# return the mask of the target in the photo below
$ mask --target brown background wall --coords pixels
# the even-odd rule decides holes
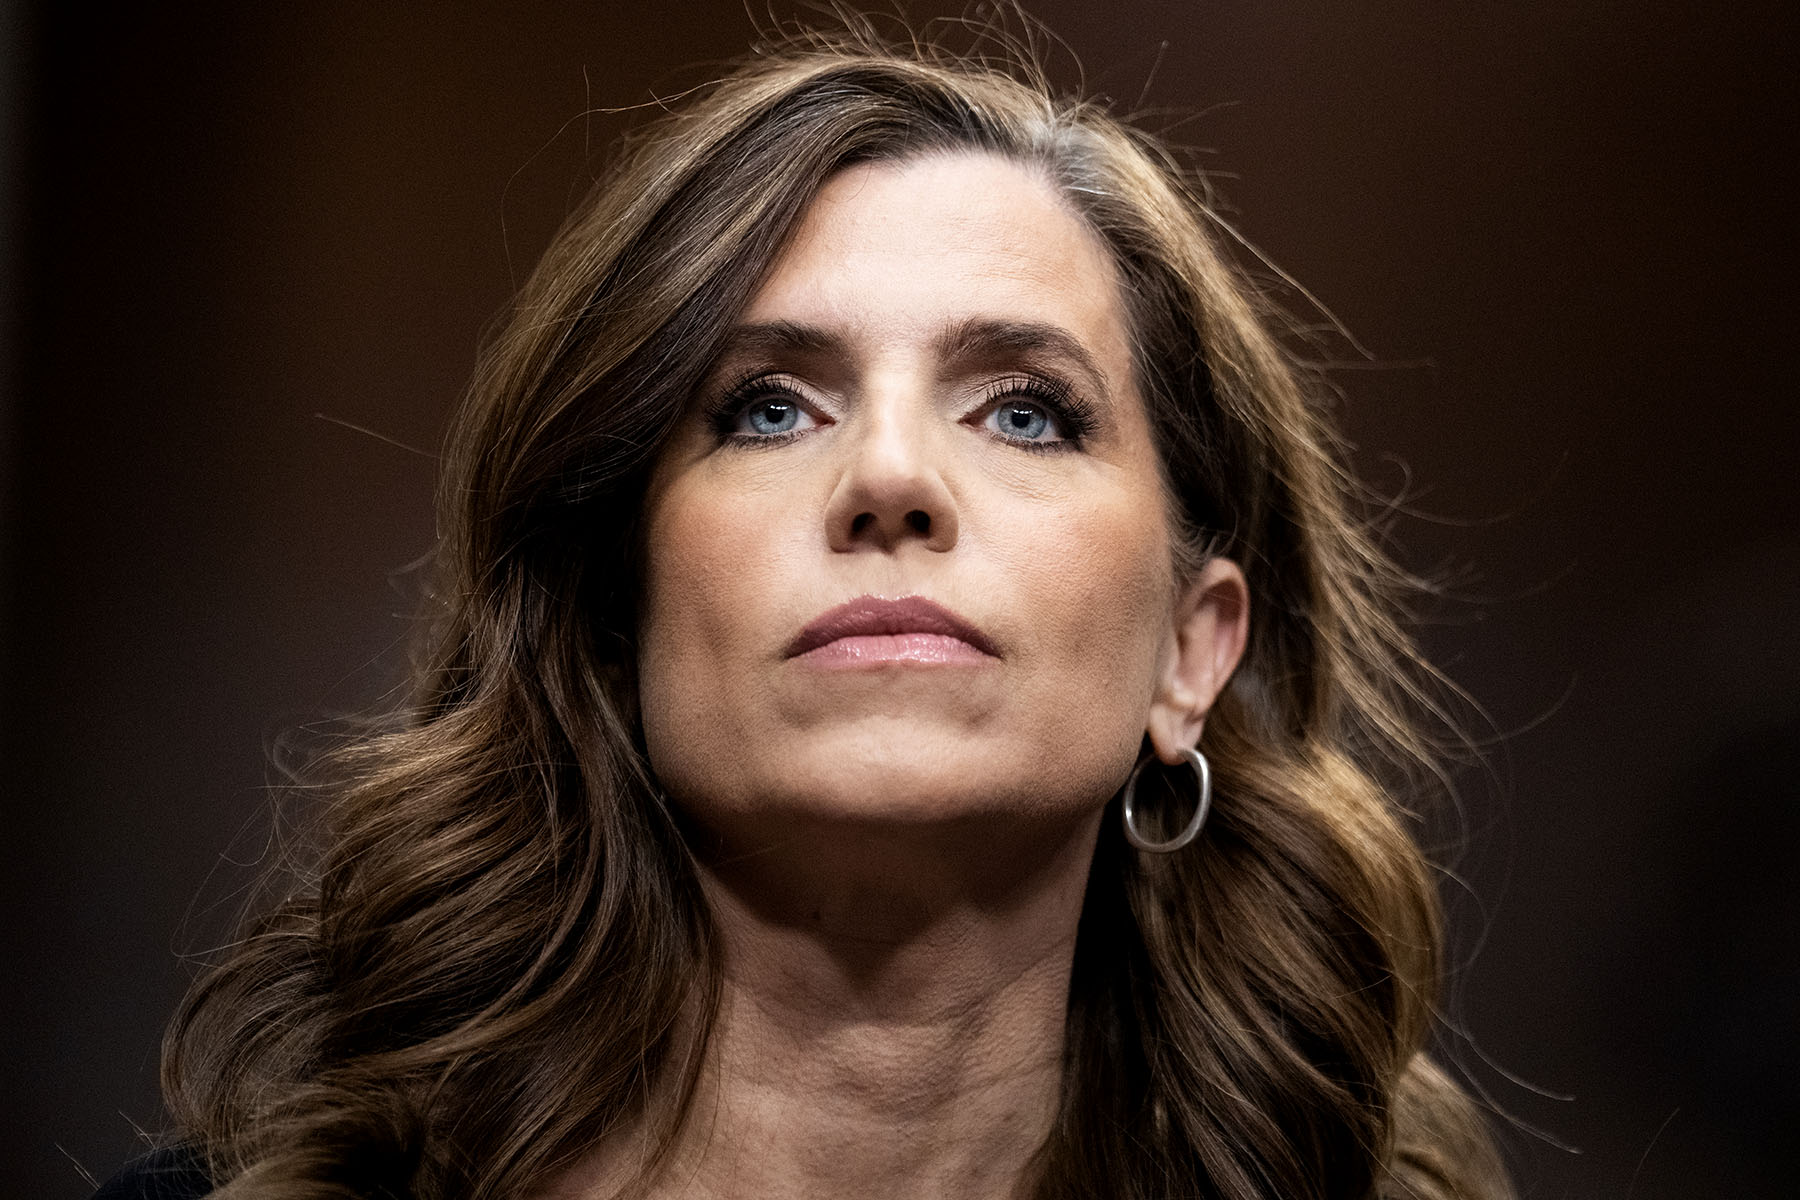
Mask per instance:
[[[1775,1151],[1800,1114],[1800,909],[1793,887],[1800,735],[1800,528],[1795,502],[1792,23],[1779,3],[1276,3],[1063,2],[1035,6],[1082,55],[1090,85],[1132,106],[1166,42],[1146,103],[1204,112],[1180,136],[1204,147],[1243,229],[1388,362],[1426,365],[1344,373],[1344,417],[1372,483],[1446,519],[1400,523],[1412,562],[1453,568],[1464,601],[1440,606],[1426,641],[1507,735],[1467,783],[1470,845],[1458,864],[1481,900],[1458,899],[1457,1056],[1499,1104],[1582,1152],[1515,1131],[1508,1143],[1531,1196],[1789,1195],[1792,1165]],[[531,2],[427,5],[312,0],[290,5],[47,5],[0,10],[16,29],[10,309],[16,316],[2,437],[5,805],[7,1192],[22,1196],[85,1196],[73,1159],[103,1176],[132,1150],[132,1123],[156,1125],[156,1038],[188,975],[174,951],[205,947],[234,913],[267,808],[267,747],[284,729],[372,701],[396,677],[411,577],[393,574],[429,546],[432,451],[482,330],[541,247],[622,118],[583,110],[639,103],[702,77],[681,65],[735,54],[751,35],[738,0],[647,6]],[[364,425],[424,455],[343,428]]]

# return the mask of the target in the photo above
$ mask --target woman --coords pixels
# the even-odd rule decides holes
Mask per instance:
[[[416,701],[398,727],[338,754],[321,861],[198,987],[171,1030],[164,1079],[184,1149],[137,1174],[219,1197],[983,1196],[1486,1197],[1510,1194],[1471,1105],[1425,1055],[1441,937],[1429,875],[1401,817],[1404,781],[1428,777],[1421,667],[1394,614],[1394,575],[1351,514],[1331,436],[1253,294],[1216,248],[1213,218],[1164,149],[1090,105],[1055,100],[1029,68],[816,38],[760,54],[643,133],[557,237],[489,352],[454,428],[441,500],[441,561]]]

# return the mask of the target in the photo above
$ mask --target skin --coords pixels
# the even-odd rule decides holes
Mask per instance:
[[[973,152],[857,166],[829,179],[739,321],[742,336],[717,366],[655,474],[646,503],[649,553],[640,639],[641,712],[652,765],[690,828],[724,946],[725,992],[699,1095],[655,1196],[1010,1196],[1055,1118],[1071,953],[1100,816],[1148,741],[1166,763],[1192,745],[1243,648],[1248,608],[1242,573],[1223,559],[1178,582],[1151,434],[1131,372],[1131,340],[1107,248],[1035,170]],[[888,659],[837,670],[786,652],[805,625],[834,605],[865,595],[930,597],[979,627],[994,651],[945,663]],[[558,1196],[599,1195],[626,1176],[640,1148],[616,1138],[561,1182]],[[1082,436],[1019,382],[1049,383],[1089,411]],[[982,339],[1002,323],[1035,336]]]

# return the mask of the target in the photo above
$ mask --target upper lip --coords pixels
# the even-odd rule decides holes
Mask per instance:
[[[958,638],[986,654],[998,656],[993,643],[980,629],[951,610],[924,597],[914,596],[897,599],[863,596],[837,606],[821,614],[807,625],[787,647],[788,657],[797,656],[843,637],[911,633],[939,634]]]

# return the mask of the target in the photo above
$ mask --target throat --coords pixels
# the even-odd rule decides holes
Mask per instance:
[[[1070,969],[1093,844],[1086,830],[1020,857],[1035,867],[1008,878],[989,863],[978,879],[936,847],[861,847],[857,853],[811,851],[809,861],[861,867],[809,873],[791,861],[780,875],[714,876],[706,882],[723,949],[724,992],[709,1052],[707,1094],[692,1114],[697,1177],[717,1180],[723,1194],[1012,1197],[1053,1126],[1060,1101]]]
[[[1085,824],[1039,845],[1017,846],[1011,873],[996,866],[992,852],[961,862],[955,848],[902,839],[847,846],[788,846],[800,854],[758,855],[751,871],[705,871],[703,878],[722,948],[723,988],[701,1088],[684,1126],[674,1166],[721,1195],[998,1198],[1018,1195],[1060,1109],[1070,972],[1097,824]]]
[[[1061,1092],[1061,1048],[1067,978],[1021,978],[986,1001],[906,1019],[868,1010],[798,1026],[792,1010],[729,984],[703,1092],[692,1109],[675,1166],[707,1195],[1000,1198],[1014,1196],[1054,1123]]]
[[[668,1135],[646,1124],[608,1140],[552,1193],[559,1200],[630,1194],[655,1197],[864,1197],[873,1200],[1001,1200],[1027,1194],[1061,1106],[1064,1044],[1072,963],[1098,818],[1041,845],[1015,846],[1004,865],[991,854],[959,861],[956,849],[904,837],[847,844],[796,838],[749,853],[707,857],[700,874],[718,941],[721,988],[703,1048],[698,1084]]]

